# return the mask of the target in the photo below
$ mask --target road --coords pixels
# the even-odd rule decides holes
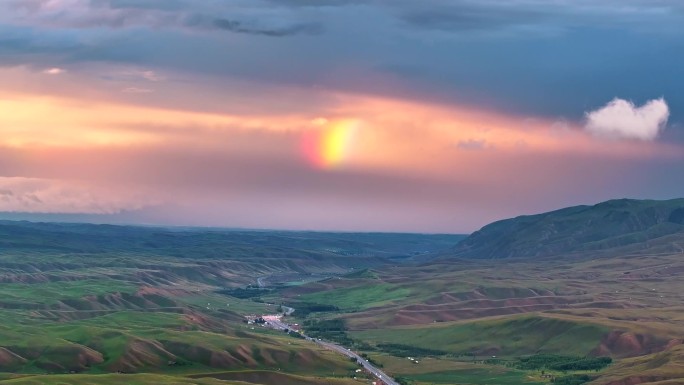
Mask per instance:
[[[292,330],[292,329],[289,324],[283,322],[280,315],[266,315],[261,317],[267,322],[267,326],[277,330]]]
[[[306,338],[326,348],[351,358],[355,358],[359,364],[363,365],[363,368],[388,385],[400,385],[399,383],[382,371],[370,363],[365,359],[356,353],[348,349],[336,344],[311,338],[301,334]],[[292,330],[292,327],[288,323],[283,322],[280,315],[268,315],[261,317],[266,321],[268,326],[277,330]]]
[[[388,385],[401,385],[379,369],[374,366],[365,359],[356,353],[339,345],[323,341],[315,341],[320,345],[344,355],[351,358],[356,358],[357,362],[361,364],[365,369],[376,377],[381,380]]]

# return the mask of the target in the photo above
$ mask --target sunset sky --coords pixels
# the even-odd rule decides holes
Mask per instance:
[[[495,219],[624,197],[661,199],[684,196],[684,2],[677,0],[54,0],[1,0],[0,9],[0,218],[19,218],[224,227],[362,231],[470,232]]]

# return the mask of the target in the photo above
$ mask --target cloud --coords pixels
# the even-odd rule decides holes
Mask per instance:
[[[84,214],[113,214],[141,209],[156,203],[147,198],[143,198],[143,194],[137,194],[120,190],[88,185],[83,183],[49,179],[17,177],[0,177],[0,212]]]
[[[50,75],[57,75],[62,74],[66,72],[67,71],[61,68],[54,67],[52,68],[46,69],[42,72],[45,74]]]
[[[673,109],[678,110],[682,99],[676,91],[681,82],[666,75],[680,68],[684,57],[677,48],[682,34],[673,20],[679,12],[666,12],[676,1],[605,0],[599,4],[591,1],[495,0],[426,0],[419,2],[404,0],[206,0],[9,0],[0,2],[0,66],[29,65],[38,72],[53,66],[68,68],[74,80],[95,63],[120,64],[179,78],[188,75],[240,78],[257,82],[331,89],[388,96],[410,95],[418,100],[428,97],[450,103],[465,102],[523,115],[568,116],[573,120],[582,116],[588,101],[609,101],[618,78],[629,71],[635,96],[666,94]],[[584,61],[609,47],[615,48],[604,61]],[[116,87],[116,92],[128,87],[151,88],[164,97],[161,86],[146,87],[134,82]],[[639,35],[646,26],[658,31],[676,29],[669,37],[659,33]],[[638,41],[626,46],[613,43],[632,33]],[[547,28],[562,40],[545,39]],[[549,82],[555,84],[558,92],[546,93]],[[270,60],[277,51],[288,60]],[[636,62],[625,57],[656,58]],[[657,52],[672,52],[665,61]],[[605,75],[597,81],[593,75],[598,71]],[[592,32],[594,28],[606,28],[605,33]],[[487,39],[486,45],[471,36]]]
[[[234,33],[276,37],[296,35],[313,35],[321,33],[323,28],[321,23],[301,19],[299,14],[284,7],[275,7],[259,2],[249,5],[233,4],[213,1],[201,2],[182,0],[166,2],[154,0],[143,1],[121,0],[28,0],[28,2],[13,2],[8,5],[0,4],[0,22],[3,22],[2,9],[13,16],[11,24],[34,26],[38,25],[70,29],[100,29],[104,27],[114,29],[145,28],[152,27],[160,29],[191,29],[209,31],[226,31]]]
[[[153,90],[145,88],[133,87],[127,87],[122,90],[123,93],[140,94],[152,93],[154,91]]]
[[[472,150],[482,150],[487,148],[487,142],[488,141],[484,140],[468,139],[470,140],[465,140],[457,142],[457,146],[459,149]]]
[[[165,80],[166,79],[162,76],[158,75],[155,71],[147,70],[149,71],[143,71],[141,75],[145,79],[153,82],[157,82]]]
[[[117,69],[109,71],[103,75],[99,75],[100,78],[111,81],[131,83],[138,84],[148,82],[157,83],[167,81],[166,77],[155,71],[151,70],[124,68],[126,69]]]
[[[273,28],[247,25],[247,23],[240,21],[221,18],[214,20],[213,24],[217,29],[224,30],[236,33],[268,36],[275,37],[280,37],[303,34],[306,35],[313,35],[320,34],[324,28],[318,23],[305,23],[295,24],[277,28]]]
[[[515,197],[536,211],[540,202],[563,193],[576,199],[584,191],[594,194],[606,185],[618,192],[631,191],[608,176],[618,173],[623,162],[643,163],[647,156],[664,156],[664,143],[644,144],[626,140],[607,146],[574,129],[561,139],[549,133],[550,122],[477,112],[473,108],[354,95],[335,94],[329,105],[305,111],[310,105],[286,108],[280,114],[272,111],[270,97],[289,100],[273,90],[258,101],[263,113],[232,115],[229,108],[222,113],[144,107],[152,99],[168,94],[193,95],[199,102],[218,99],[225,105],[231,94],[221,92],[232,87],[205,88],[205,93],[195,92],[186,83],[162,82],[156,92],[127,104],[110,104],[87,93],[78,101],[23,97],[13,102],[0,103],[0,130],[7,146],[0,145],[0,175],[22,175],[23,179],[0,180],[3,199],[0,210],[19,212],[114,213],[144,206],[150,197],[173,206],[156,216],[140,216],[135,220],[144,222],[246,227],[378,230],[463,231],[477,227],[461,223],[497,216],[521,213],[500,210]],[[351,145],[349,163],[334,170],[311,169],[300,150],[301,134],[328,120],[334,122],[342,117],[353,117],[365,123]],[[480,141],[486,141],[486,151],[476,151]],[[453,150],[458,142],[472,150]],[[11,69],[9,78],[18,78],[16,69]],[[82,76],[81,70],[72,73]]]
[[[462,31],[489,30],[531,23],[537,23],[548,15],[536,8],[530,9],[522,7],[518,4],[509,5],[505,4],[497,5],[461,1],[460,2],[434,7],[417,7],[413,9],[406,7],[401,18],[410,25],[420,28],[450,31]]]
[[[429,0],[418,2],[407,0],[396,0],[385,5],[392,9],[404,21],[412,26],[423,29],[460,32],[489,31],[519,29],[538,32],[542,30],[558,31],[578,26],[590,26],[599,21],[605,24],[640,23],[647,23],[652,20],[643,16],[660,17],[664,14],[676,14],[682,11],[681,5],[671,0],[654,1],[634,0],[606,0],[599,2],[588,0],[559,1],[533,0],[513,0],[509,1],[493,0],[453,0],[449,1]]]
[[[605,106],[597,110],[586,113],[586,122],[585,129],[591,134],[598,137],[621,139],[634,139],[648,141],[655,140],[666,125],[670,114],[668,105],[663,98],[651,100],[640,107],[629,101],[616,98]]]

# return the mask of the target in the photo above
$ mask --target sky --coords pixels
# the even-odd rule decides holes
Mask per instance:
[[[0,218],[45,218],[101,222],[244,228],[467,233],[498,219],[617,198],[667,199],[684,196],[684,5],[680,0],[141,0],[1,0],[0,13]]]

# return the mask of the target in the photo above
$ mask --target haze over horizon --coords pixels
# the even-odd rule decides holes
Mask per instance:
[[[681,168],[684,155],[682,76],[677,76],[684,66],[684,31],[679,24],[684,4],[673,0],[543,1],[539,0],[489,1],[320,0],[208,0],[11,0],[0,3],[0,211],[11,217],[83,218],[94,221],[247,228],[468,233],[496,219],[624,197],[658,199],[684,197]]]

